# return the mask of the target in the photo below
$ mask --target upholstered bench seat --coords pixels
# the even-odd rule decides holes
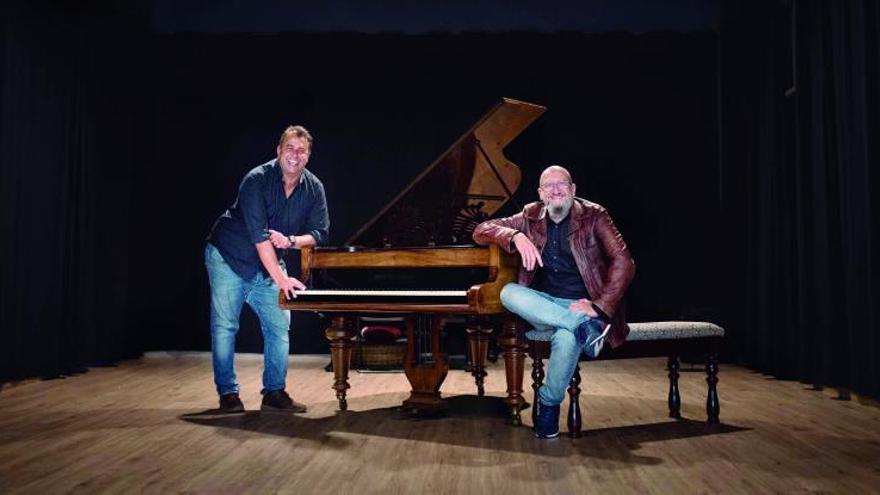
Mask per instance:
[[[712,323],[704,322],[680,321],[661,321],[655,322],[629,323],[630,331],[625,342],[670,339],[720,337],[724,337],[724,329]]]
[[[605,346],[597,360],[605,360],[666,356],[669,381],[668,402],[670,417],[680,418],[680,396],[678,384],[680,355],[705,356],[708,391],[706,406],[708,423],[719,423],[720,406],[716,386],[718,379],[717,352],[725,332],[722,327],[708,322],[678,321],[629,323],[630,331],[624,344],[615,349]],[[550,340],[554,331],[541,331],[533,329],[524,333],[529,345],[529,354],[533,360],[532,378],[536,401],[538,388],[544,383],[543,360],[550,358]],[[578,438],[581,434],[581,420],[579,402],[581,377],[579,365],[573,377],[568,390],[570,401],[568,415],[569,436]]]
[[[651,322],[629,323],[630,331],[625,342],[671,339],[715,337],[724,337],[724,329],[712,323],[704,322],[680,321],[661,321],[657,322]],[[553,330],[541,330],[533,329],[525,333],[528,340],[549,341],[553,334]]]

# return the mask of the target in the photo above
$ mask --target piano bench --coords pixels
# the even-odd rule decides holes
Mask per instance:
[[[613,350],[607,344],[596,360],[606,360],[666,356],[669,381],[668,399],[669,417],[680,419],[680,396],[678,384],[679,372],[679,357],[684,356],[705,356],[706,381],[708,386],[706,403],[707,423],[719,423],[720,406],[716,386],[718,379],[717,353],[724,335],[724,329],[712,323],[683,321],[663,321],[657,322],[629,323],[630,332],[624,344]],[[550,358],[550,339],[553,331],[539,331],[534,329],[524,333],[528,343],[528,354],[533,359],[532,373],[534,400],[538,400],[537,393],[545,378],[543,360]],[[579,403],[581,377],[578,365],[568,388],[570,400],[567,420],[570,438],[581,437],[581,415]],[[532,419],[534,424],[536,408],[532,409]]]

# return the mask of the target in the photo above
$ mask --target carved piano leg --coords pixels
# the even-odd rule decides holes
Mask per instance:
[[[485,370],[490,336],[492,330],[491,326],[487,326],[484,321],[473,318],[468,320],[466,329],[468,336],[469,350],[470,358],[472,365],[472,374],[475,380],[478,392],[478,396],[484,396],[484,379],[487,374]]]
[[[525,403],[522,393],[522,388],[524,369],[524,364],[527,347],[518,337],[515,317],[511,315],[506,315],[503,322],[502,334],[498,337],[498,342],[503,350],[507,383],[507,397],[504,402],[510,407],[512,423],[517,426],[522,424],[520,412]]]
[[[325,336],[330,342],[331,357],[334,373],[334,383],[332,388],[336,391],[336,395],[339,403],[339,409],[343,411],[347,410],[346,390],[351,387],[348,381],[348,375],[350,364],[352,340],[355,334],[353,326],[353,319],[350,317],[334,317],[329,328],[325,332]]]

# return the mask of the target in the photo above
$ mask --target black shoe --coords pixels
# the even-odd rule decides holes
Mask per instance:
[[[237,413],[244,412],[244,406],[237,393],[233,392],[234,393],[228,393],[220,396],[219,401],[219,411],[225,413]]]
[[[303,404],[293,401],[287,393],[283,390],[277,390],[275,391],[267,392],[263,397],[261,408],[262,411],[298,413],[303,413],[307,411],[307,407]]]
[[[534,433],[537,438],[546,439],[555,438],[559,436],[559,425],[560,405],[550,406],[544,404],[539,400],[535,400],[536,414],[537,412],[534,428]]]

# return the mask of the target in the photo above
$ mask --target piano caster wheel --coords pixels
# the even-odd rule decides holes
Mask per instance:
[[[347,399],[346,399],[342,398],[344,399],[339,399],[339,407],[340,411],[346,411],[347,409]]]

